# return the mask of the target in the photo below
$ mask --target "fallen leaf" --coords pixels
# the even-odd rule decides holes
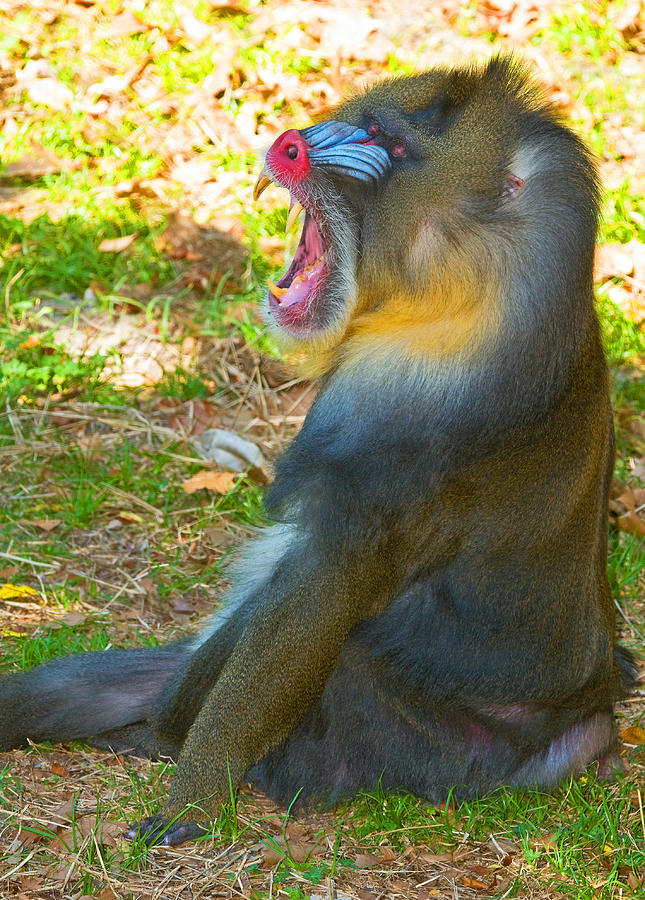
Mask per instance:
[[[39,345],[41,340],[39,335],[32,334],[24,341],[19,344],[19,349],[31,349]]]
[[[34,147],[31,154],[23,156],[7,165],[2,172],[2,181],[14,178],[23,178],[35,180],[45,175],[57,174],[69,167],[68,163],[49,150],[41,147]]]
[[[415,858],[419,860],[420,862],[425,864],[450,863],[453,861],[453,853],[446,853],[436,854],[425,851],[421,851],[417,854],[415,854]]]
[[[37,892],[41,891],[45,883],[44,879],[33,875],[22,875],[20,879],[21,890],[32,892]]]
[[[71,627],[73,627],[84,623],[86,619],[85,615],[83,613],[76,611],[70,611],[63,615],[59,620],[61,622]]]
[[[645,506],[645,488],[638,488],[634,489],[628,488],[621,493],[616,499],[620,503],[630,512],[634,512],[644,506]]]
[[[370,853],[363,853],[357,855],[354,859],[356,866],[360,868],[368,867],[376,865],[381,862],[381,857]]]
[[[174,611],[181,614],[193,614],[195,610],[192,604],[182,595],[177,596],[172,598],[171,604]]]
[[[465,887],[479,891],[490,891],[494,886],[495,879],[492,879],[492,883],[487,883],[475,877],[467,875],[461,877],[460,881]]]
[[[620,737],[623,742],[635,745],[645,745],[645,728],[638,726],[630,726],[620,732]]]
[[[4,584],[0,586],[0,600],[12,600],[35,596],[39,593],[34,589],[26,585]]]
[[[54,762],[51,766],[51,773],[56,776],[68,778],[70,775],[70,773],[65,767],[58,763]]]
[[[241,437],[234,432],[223,429],[213,428],[205,431],[197,437],[193,438],[193,443],[200,455],[205,459],[215,462],[220,466],[235,472],[248,471],[250,476],[260,484],[269,484],[271,477],[267,463],[258,447],[252,442]]]
[[[645,419],[641,418],[633,418],[629,424],[629,430],[634,434],[644,439],[645,439]]]
[[[105,38],[120,38],[149,31],[149,26],[140,20],[135,14],[128,10],[108,18],[109,24],[101,36]]]
[[[558,845],[555,839],[555,833],[551,833],[540,837],[536,837],[532,842],[534,849],[539,849],[550,850],[557,849]]]
[[[37,105],[45,106],[55,111],[66,112],[74,99],[74,95],[71,89],[54,77],[48,77],[46,78],[38,78],[25,84],[28,95],[31,102]]]
[[[493,870],[490,867],[476,864],[470,866],[471,872],[478,876],[484,877],[488,876],[489,877],[493,874]]]
[[[120,252],[130,247],[136,239],[137,235],[135,232],[134,234],[125,235],[118,238],[110,239],[104,239],[99,245],[98,250],[101,252]]]
[[[55,807],[49,814],[53,822],[58,825],[69,824],[73,815],[75,806],[75,798],[72,797]]]
[[[262,862],[263,867],[272,868],[284,859],[285,853],[280,851],[273,847],[265,847],[261,850]]]
[[[227,493],[234,485],[238,474],[230,472],[223,472],[208,470],[202,470],[186,481],[182,483],[182,487],[186,493],[191,494],[200,489],[206,489],[214,491],[221,494]]]
[[[41,833],[24,829],[19,832],[18,839],[23,848],[29,847],[35,844],[43,843],[45,836]]]
[[[619,528],[623,531],[640,537],[645,536],[645,523],[635,512],[628,512],[627,514],[618,517],[617,522]]]
[[[117,515],[118,520],[123,524],[142,524],[144,520],[142,516],[136,513],[126,510],[119,510]]]
[[[645,248],[640,241],[635,239],[625,244],[615,242],[597,246],[595,260],[596,276],[605,277],[615,276],[624,277],[631,275],[643,267],[645,258]]]
[[[231,547],[238,543],[238,538],[224,527],[215,525],[208,525],[201,531],[201,537],[207,544],[210,548],[220,550],[226,549]]]
[[[24,520],[26,524],[32,525],[43,531],[48,532],[54,530],[57,526],[61,524],[62,519],[38,519],[34,520]]]
[[[106,886],[97,893],[96,893],[95,897],[99,898],[99,900],[120,900],[119,896],[110,886]]]
[[[219,421],[219,409],[213,402],[199,398],[195,398],[181,404],[170,417],[168,423],[171,428],[184,438],[190,436],[200,435]]]
[[[186,7],[181,6],[174,9],[177,16],[181,30],[190,43],[196,46],[200,46],[208,40],[213,34],[213,28],[203,21],[199,19]]]
[[[294,861],[298,863],[304,863],[316,848],[316,844],[313,842],[309,842],[293,840],[287,843],[289,854]]]

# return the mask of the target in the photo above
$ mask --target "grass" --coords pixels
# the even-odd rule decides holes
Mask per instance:
[[[38,593],[0,601],[3,669],[27,668],[68,652],[166,641],[191,629],[224,587],[230,551],[262,521],[262,487],[245,477],[227,494],[186,493],[181,485],[203,467],[190,440],[203,427],[228,427],[252,438],[272,461],[299,426],[299,390],[265,366],[280,354],[255,314],[264,284],[284,263],[285,195],[255,207],[250,202],[260,151],[286,123],[302,123],[333,101],[338,80],[356,84],[380,67],[401,74],[437,60],[436,35],[451,49],[455,32],[443,21],[418,20],[416,35],[398,30],[375,65],[367,45],[350,59],[330,29],[321,43],[301,18],[256,27],[261,8],[184,4],[211,30],[207,40],[191,37],[176,6],[164,0],[125,7],[141,19],[143,31],[114,35],[115,3],[73,7],[61,1],[49,19],[26,7],[0,14],[0,73],[39,60],[74,95],[70,107],[60,111],[33,100],[27,87],[5,93],[0,131],[0,583],[31,585]],[[116,757],[80,746],[40,747],[4,758],[0,776],[1,895],[151,897],[163,879],[169,897],[185,889],[255,897],[333,895],[429,898],[435,896],[644,897],[643,746],[623,748],[631,772],[610,785],[598,783],[592,770],[550,794],[501,791],[479,801],[438,809],[414,797],[373,792],[335,810],[314,812],[294,822],[260,795],[243,790],[223,811],[210,838],[173,852],[122,841],[121,825],[156,811],[165,790],[169,766]],[[622,77],[621,66],[635,62],[633,37],[618,30],[612,17],[621,4],[566,5],[542,17],[525,50],[548,63],[576,100],[567,112],[598,155],[608,180],[601,237],[602,242],[645,241],[645,186],[642,173],[625,148],[622,129],[642,126],[643,79]],[[617,416],[617,478],[632,489],[642,486],[645,333],[621,301],[637,289],[628,276],[601,279],[597,292]],[[641,653],[645,639],[645,540],[611,527],[609,571],[625,642]],[[483,54],[503,46],[494,23],[476,4],[458,10],[459,53]],[[88,88],[139,66],[142,73],[115,95]],[[643,725],[643,704],[622,704],[619,727]],[[50,163],[45,175],[29,164],[15,178],[8,167],[28,155]],[[230,235],[243,256],[222,265],[223,235]],[[102,241],[135,234],[127,250],[105,251]],[[192,223],[182,235],[172,231],[176,208]]]

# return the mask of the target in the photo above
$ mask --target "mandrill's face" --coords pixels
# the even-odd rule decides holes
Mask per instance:
[[[496,217],[503,218],[525,182],[511,167],[522,132],[522,116],[529,115],[538,100],[522,71],[508,64],[490,65],[485,75],[470,69],[454,71],[439,70],[413,77],[384,82],[341,106],[332,119],[302,130],[285,131],[269,149],[255,192],[256,199],[272,180],[288,190],[291,198],[289,225],[304,210],[302,233],[292,263],[277,284],[269,283],[268,304],[269,318],[290,336],[306,341],[342,334],[357,310],[362,311],[403,289],[410,295],[436,278],[448,248],[465,219],[470,229],[488,225]]]
[[[291,204],[288,226],[304,210],[304,222],[299,242],[291,265],[277,284],[269,283],[269,313],[279,326],[294,337],[307,338],[334,326],[349,301],[347,294],[355,293],[353,285],[362,214],[365,202],[360,195],[373,195],[391,168],[390,154],[367,130],[339,121],[327,121],[300,131],[292,129],[283,133],[268,151],[264,169],[257,183],[255,193],[256,198],[272,180],[290,190]]]

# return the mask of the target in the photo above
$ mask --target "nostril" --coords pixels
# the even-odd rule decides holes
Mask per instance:
[[[310,146],[297,129],[290,129],[278,137],[267,153],[266,161],[272,172],[278,177],[288,177],[292,183],[307,176],[311,169],[309,158]]]

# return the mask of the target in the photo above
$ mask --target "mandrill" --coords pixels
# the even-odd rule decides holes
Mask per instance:
[[[282,134],[268,151],[256,195],[272,180],[291,192],[292,214],[304,210],[302,234],[290,269],[268,293],[268,320],[303,351],[322,386],[300,432],[280,461],[266,503],[275,523],[244,551],[226,604],[197,637],[163,647],[74,655],[0,682],[0,750],[35,741],[91,737],[97,745],[176,757],[176,772],[162,812],[129,829],[151,843],[176,844],[204,832],[229,794],[229,786],[248,779],[280,803],[334,800],[376,785],[413,792],[434,802],[478,796],[500,785],[549,787],[597,760],[603,773],[619,763],[613,707],[634,676],[631,658],[616,643],[614,609],[606,575],[608,490],[613,460],[612,412],[592,288],[592,267],[598,215],[598,183],[590,154],[513,58],[495,58],[483,67],[444,68],[382,82],[342,104],[328,121]]]

